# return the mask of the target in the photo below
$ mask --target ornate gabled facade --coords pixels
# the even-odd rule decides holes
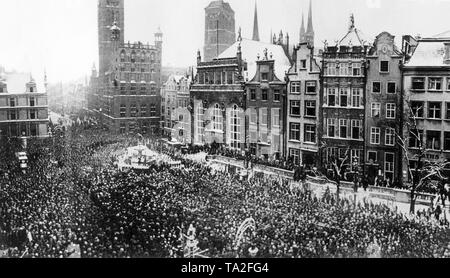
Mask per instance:
[[[318,127],[322,117],[319,112],[320,94],[320,75],[321,71],[319,58],[315,57],[314,52],[314,47],[304,41],[294,48],[295,63],[289,71],[288,76],[288,88],[286,108],[287,114],[287,156],[297,165],[303,165],[311,167],[317,167],[319,159],[319,148]]]
[[[285,75],[275,71],[275,59],[282,59],[279,57],[274,57],[273,52],[269,52],[265,47],[261,54],[257,53],[256,70],[254,75],[245,85],[247,99],[247,103],[248,131],[248,148],[251,154],[268,159],[279,159],[285,155],[285,129],[286,115],[284,109],[286,102],[286,84]]]
[[[396,136],[401,133],[401,126],[402,122],[401,111],[403,97],[401,91],[401,67],[403,59],[403,55],[394,42],[395,37],[387,32],[383,32],[377,36],[374,43],[367,56],[367,80],[365,104],[366,109],[365,120],[365,137],[366,149],[365,164],[366,174],[370,184],[374,184],[377,176],[380,176],[392,182],[401,180],[401,165],[402,157],[401,150],[397,142]]]
[[[323,117],[320,129],[322,161],[323,170],[328,170],[332,173],[332,161],[346,161],[345,172],[355,172],[355,165],[361,166],[364,161],[365,136],[364,131],[366,79],[366,57],[369,47],[366,41],[364,41],[359,30],[355,26],[352,14],[348,31],[345,36],[334,45],[330,47],[325,41],[325,47],[323,53],[320,113]]]
[[[242,53],[239,47],[234,58],[218,58],[208,62],[202,62],[200,52],[198,53],[197,74],[193,85],[191,86],[190,93],[191,100],[190,105],[192,133],[191,131],[193,145],[207,145],[215,143],[221,145],[227,145],[235,149],[244,149],[245,143],[245,99],[244,72],[246,68],[246,64],[242,58]]]
[[[91,90],[88,100],[88,108],[100,118],[100,122],[111,131],[123,133],[130,132],[138,132],[146,134],[154,134],[159,132],[160,108],[161,71],[162,57],[162,34],[159,30],[155,35],[155,45],[150,45],[139,42],[133,43],[125,43],[123,34],[124,18],[124,0],[99,0],[99,49],[100,55],[98,76],[94,68],[91,79]]]

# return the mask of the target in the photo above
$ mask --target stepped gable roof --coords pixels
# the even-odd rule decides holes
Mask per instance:
[[[242,39],[241,45],[242,57],[247,63],[248,69],[247,71],[249,80],[250,80],[255,76],[257,68],[257,56],[263,57],[264,49],[268,48],[267,49],[268,55],[272,54],[272,58],[275,62],[275,75],[279,80],[283,81],[286,74],[291,66],[290,61],[281,45],[272,44],[246,39]],[[238,46],[240,42],[238,41],[231,46],[221,54],[217,57],[220,59],[231,58],[237,57],[237,52]]]

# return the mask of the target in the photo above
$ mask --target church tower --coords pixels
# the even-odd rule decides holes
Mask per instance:
[[[302,21],[300,31],[300,43],[304,43],[306,40],[306,34],[304,22],[304,14],[302,14]]]
[[[99,74],[101,76],[110,69],[111,62],[113,61],[114,49],[115,43],[124,44],[124,0],[98,0],[98,27],[99,49]],[[116,26],[118,33],[118,37],[113,39],[111,27]]]
[[[310,46],[314,46],[315,35],[313,26],[312,11],[312,4],[311,0],[310,1],[309,9],[308,22],[307,29],[305,35],[305,41],[309,43]]]
[[[225,2],[222,0],[215,0],[209,4],[209,6],[205,8],[205,34],[204,57],[204,61],[211,61],[236,42],[235,19],[235,14],[229,3]]]
[[[253,37],[253,41],[260,41],[259,33],[258,16],[257,9],[257,5],[255,1],[255,7],[254,22]]]

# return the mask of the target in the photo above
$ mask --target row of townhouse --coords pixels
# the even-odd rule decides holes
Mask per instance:
[[[355,28],[353,18],[347,33],[335,46],[326,46],[318,55],[311,44],[304,43],[295,48],[296,60],[288,75],[288,90],[287,155],[293,158],[296,163],[319,168],[323,172],[332,174],[334,162],[344,162],[343,172],[364,172],[372,185],[379,176],[390,181],[406,181],[410,178],[408,174],[408,162],[413,167],[419,151],[419,143],[417,138],[411,134],[410,127],[414,124],[426,154],[423,160],[432,161],[450,159],[450,67],[449,54],[450,36],[448,32],[426,39],[403,36],[402,49],[396,48],[395,37],[384,31],[376,37],[374,43],[370,44],[362,38],[361,31]],[[398,138],[407,138],[408,160]]]
[[[397,139],[409,134],[405,127],[410,119],[407,106],[418,113],[419,127],[418,133],[423,134],[427,147],[431,151],[427,159],[446,159],[450,146],[450,101],[446,101],[449,87],[448,34],[440,34],[436,38],[422,39],[404,36],[401,48],[396,47],[395,37],[387,32],[380,33],[372,43],[366,40],[362,32],[356,27],[353,15],[346,33],[332,45],[325,42],[324,48],[319,50],[314,47],[314,34],[310,9],[308,31],[302,26],[300,34],[300,43],[293,46],[289,44],[289,35],[282,32],[277,36],[271,36],[270,43],[261,43],[255,27],[253,40],[243,39],[240,32],[237,41],[211,60],[203,60],[199,51],[197,59],[197,72],[189,89],[190,101],[186,111],[191,121],[186,121],[185,115],[178,120],[189,138],[182,141],[197,145],[218,144],[269,160],[288,159],[299,165],[305,165],[331,175],[334,161],[341,165],[343,174],[361,172],[367,176],[372,185],[379,176],[391,181],[400,181],[408,178],[404,151]],[[414,141],[407,148],[414,152]],[[175,134],[180,130],[172,129]]]

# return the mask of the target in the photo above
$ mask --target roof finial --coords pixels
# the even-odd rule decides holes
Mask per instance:
[[[353,12],[350,16],[350,18],[349,31],[352,31],[355,27],[355,20]]]
[[[241,42],[242,40],[242,36],[241,31],[242,33],[241,27],[239,27],[238,34],[238,36],[237,41]]]

